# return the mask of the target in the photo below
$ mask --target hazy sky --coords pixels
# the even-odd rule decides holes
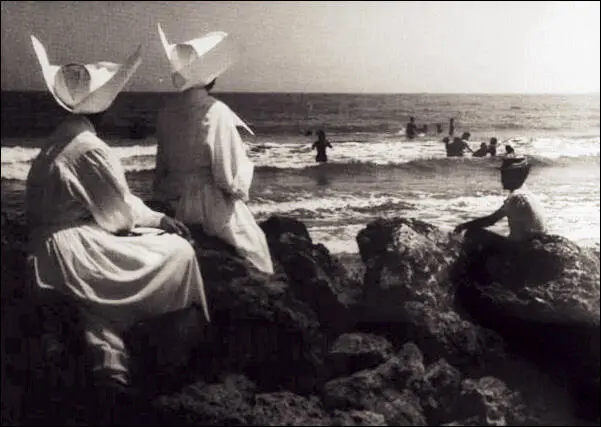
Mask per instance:
[[[36,35],[47,48],[51,63],[108,61],[121,62],[141,43],[144,47],[144,61],[128,86],[128,90],[171,90],[168,64],[160,45],[156,24],[160,21],[171,43],[185,41],[213,30],[226,30],[246,48],[238,62],[219,79],[216,89],[223,91],[315,92],[476,93],[553,93],[600,92],[600,46],[599,2],[347,2],[343,1],[329,2],[219,2],[39,1],[1,1],[1,89],[44,89],[43,80],[31,47],[30,34]]]

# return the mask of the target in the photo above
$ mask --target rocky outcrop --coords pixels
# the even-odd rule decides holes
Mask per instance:
[[[323,400],[326,406],[330,408],[342,409],[349,408],[372,411],[383,415],[389,425],[427,425],[419,400],[412,392],[404,387],[408,379],[415,374],[419,375],[419,365],[403,365],[402,356],[391,358],[384,363],[375,368],[360,371],[350,376],[332,380],[326,383],[323,390]],[[418,359],[422,356],[419,353]]]
[[[404,345],[400,352],[376,368],[363,370],[350,376],[329,381],[324,387],[323,400],[326,406],[332,408],[355,408],[381,413],[389,425],[439,425],[444,423],[463,422],[466,418],[477,425],[521,425],[525,422],[535,421],[530,417],[519,393],[509,389],[502,380],[492,377],[484,377],[477,379],[466,378],[455,368],[450,365],[443,359],[425,367],[423,363],[423,356],[415,344],[409,343]]]
[[[394,332],[398,341],[414,341],[431,361],[442,356],[455,365],[471,368],[476,368],[497,357],[502,350],[502,340],[494,333],[470,322],[455,310],[452,284],[449,278],[449,270],[459,255],[460,243],[431,225],[415,219],[396,218],[387,220],[378,220],[371,223],[357,235],[357,240],[362,258],[366,266],[364,286],[365,297],[364,308],[361,319],[363,323],[384,324],[386,329]]]
[[[200,228],[190,228],[197,243],[197,256],[201,266],[212,322],[203,328],[198,360],[203,360],[199,369],[211,372],[244,372],[264,390],[275,390],[282,386],[303,394],[319,388],[324,376],[324,358],[330,337],[340,333],[351,324],[353,304],[357,303],[356,299],[358,284],[351,281],[342,265],[333,258],[323,246],[313,244],[304,225],[296,220],[273,217],[263,224],[275,262],[276,274],[271,276],[258,271],[249,263],[237,256],[235,250],[217,239],[205,235]],[[156,332],[151,332],[137,342],[148,342]],[[168,331],[164,336],[181,336],[180,332]],[[173,378],[173,373],[162,369],[169,378]],[[189,372],[189,363],[184,363],[185,371]],[[178,348],[176,343],[172,346],[161,346],[173,349]],[[157,358],[152,356],[148,362],[153,363]],[[150,352],[140,351],[142,357]],[[142,372],[149,370],[146,364]]]
[[[457,281],[464,285],[473,285],[478,289],[484,304],[493,308],[501,314],[524,320],[543,323],[582,324],[599,325],[600,312],[599,267],[599,260],[593,251],[583,248],[560,236],[550,235],[541,235],[523,244],[512,244],[508,240],[503,245],[491,239],[489,231],[475,231],[466,235],[463,251],[462,266],[458,266]]]
[[[461,304],[477,322],[497,331],[514,350],[531,358],[571,386],[579,402],[584,405],[582,409],[598,416],[599,410],[599,335],[600,306],[599,301],[599,259],[592,251],[580,247],[560,236],[541,235],[527,243],[517,244],[492,238],[487,231],[477,231],[466,235],[462,256],[455,267],[454,280],[458,286],[457,297]]]
[[[211,324],[205,324],[195,307],[161,316],[136,325],[126,336],[134,366],[134,391],[127,398],[104,395],[91,383],[77,310],[61,297],[52,293],[34,294],[25,249],[26,230],[20,221],[3,217],[2,232],[2,424],[86,424],[98,422],[105,411],[99,401],[121,409],[120,424],[197,425],[471,425],[565,424],[572,420],[569,407],[550,381],[519,356],[520,347],[539,348],[540,339],[525,343],[516,337],[530,326],[542,327],[512,300],[499,299],[490,277],[490,254],[460,241],[421,221],[401,218],[373,221],[357,238],[365,266],[365,280],[359,280],[322,245],[313,243],[304,224],[289,218],[273,217],[263,224],[277,272],[270,277],[256,270],[227,245],[193,228],[212,318]],[[566,286],[586,279],[579,272],[596,272],[589,258],[578,258],[578,249],[568,245],[554,252],[573,260],[564,264],[570,273],[562,279],[542,277],[536,285],[528,278],[526,292],[512,281],[508,286],[521,300],[547,297],[545,307],[552,307],[553,286]],[[565,318],[581,357],[588,335],[576,334],[596,327],[594,313],[582,304]],[[594,295],[594,280],[582,289],[555,295],[557,300]],[[550,331],[567,340],[570,334],[554,323]],[[562,361],[576,372],[576,364],[567,351]],[[554,264],[557,258],[537,257],[538,262]],[[598,392],[598,388],[573,389],[575,393]],[[562,351],[547,340],[553,354]],[[541,359],[531,358],[542,369]],[[550,279],[555,285],[543,287]]]
[[[479,425],[526,425],[533,421],[526,416],[525,407],[518,393],[511,390],[501,381],[493,377],[484,377],[477,380],[467,379],[461,383],[461,392],[460,397],[464,404],[458,407],[465,417],[473,418],[479,419]],[[474,412],[477,414],[473,417]]]
[[[360,333],[347,333],[341,335],[332,345],[326,357],[327,369],[328,374],[332,377],[338,377],[348,375],[360,370],[374,367],[386,361],[392,355],[393,347],[391,343],[385,338],[374,334]]]
[[[367,411],[328,411],[316,396],[305,397],[287,391],[268,393],[258,393],[255,385],[244,376],[236,375],[227,375],[219,383],[208,384],[201,382],[187,386],[177,393],[159,398],[155,401],[155,412],[161,419],[163,425],[267,425],[271,426],[284,425],[300,426],[305,425],[337,425],[341,426],[352,425],[386,425],[383,415]]]
[[[272,217],[260,224],[266,235],[272,256],[277,264],[284,271],[290,282],[291,289],[295,296],[309,305],[317,315],[323,330],[330,337],[334,337],[350,329],[356,321],[356,312],[361,303],[362,293],[362,284],[350,276],[346,268],[336,259],[330,256],[329,251],[321,244],[313,244],[305,225],[294,219],[283,217]]]

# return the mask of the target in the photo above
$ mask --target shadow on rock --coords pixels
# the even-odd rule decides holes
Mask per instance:
[[[490,237],[487,230],[466,234],[462,255],[455,267],[453,279],[457,286],[457,300],[468,313],[479,323],[500,333],[514,352],[525,356],[550,372],[560,381],[569,385],[583,415],[595,419],[599,413],[599,259],[594,253],[559,236],[541,235],[522,245]]]
[[[356,321],[356,315],[361,303],[362,293],[362,284],[351,277],[348,271],[336,258],[332,257],[325,246],[313,243],[304,224],[291,218],[281,217],[272,217],[259,225],[265,232],[272,256],[276,264],[281,267],[289,279],[291,288],[295,296],[309,305],[318,317],[324,333],[329,337],[337,337],[340,333],[350,330]]]

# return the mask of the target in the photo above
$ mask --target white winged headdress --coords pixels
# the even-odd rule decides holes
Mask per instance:
[[[231,66],[236,60],[240,50],[237,45],[226,32],[221,31],[211,32],[203,36],[185,42],[174,44],[169,43],[160,23],[158,29],[163,48],[171,66],[173,84],[178,91],[183,91],[193,86],[206,86]]]
[[[141,46],[130,56],[124,64],[103,61],[91,64],[72,63],[60,66],[50,64],[46,50],[39,40],[32,34],[31,39],[46,85],[58,104],[67,111],[78,114],[90,114],[102,112],[109,108],[117,96],[133,75],[141,62]]]
[[[203,36],[182,43],[170,44],[160,24],[158,24],[158,30],[162,45],[171,67],[173,85],[180,92],[195,86],[206,86],[234,64],[240,53],[239,47],[226,32],[218,31],[208,33]],[[236,126],[245,128],[251,135],[255,134],[245,122],[238,116],[232,112]]]

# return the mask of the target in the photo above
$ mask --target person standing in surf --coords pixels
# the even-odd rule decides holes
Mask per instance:
[[[235,62],[238,50],[237,46],[226,32],[212,32],[184,43],[170,44],[159,23],[158,31],[166,55],[171,66],[173,84],[178,92],[158,114],[156,135],[158,144],[156,162],[153,199],[173,210],[176,217],[193,229],[200,227],[207,234],[221,239],[235,248],[239,255],[261,271],[271,275],[274,271],[271,256],[265,235],[246,204],[253,178],[254,166],[248,157],[245,145],[236,127],[242,127],[253,134],[249,127],[224,103],[211,96],[210,92],[219,76]]]
[[[326,151],[328,147],[333,148],[329,141],[326,138],[325,133],[322,129],[317,131],[318,140],[313,143],[312,148],[317,150],[317,154],[315,160],[318,163],[326,163],[328,160]]]
[[[418,130],[415,121],[414,117],[410,117],[410,120],[406,127],[406,132],[405,130],[406,137],[410,139],[414,139],[416,137]]]
[[[497,147],[498,141],[496,137],[492,137],[488,146],[488,152],[489,152],[491,156],[495,157],[497,152]]]
[[[444,137],[446,138],[445,145],[446,149],[447,157],[463,157],[466,150],[473,153],[473,150],[469,146],[466,141],[467,140],[457,137],[454,138],[452,143],[448,144],[448,138]]]

